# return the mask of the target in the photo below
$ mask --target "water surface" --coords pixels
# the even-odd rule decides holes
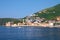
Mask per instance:
[[[6,27],[0,26],[0,40],[60,40],[60,28],[49,28],[37,27],[19,27],[21,28],[15,27]]]

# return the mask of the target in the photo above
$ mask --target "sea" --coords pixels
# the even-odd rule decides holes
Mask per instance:
[[[60,40],[60,28],[54,27],[55,28],[43,27],[37,27],[39,26],[35,27],[28,26],[18,27],[10,27],[0,26],[0,40]]]

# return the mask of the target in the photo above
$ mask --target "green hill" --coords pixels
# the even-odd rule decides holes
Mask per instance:
[[[21,21],[15,18],[0,18],[0,25],[3,25],[7,22],[12,22],[17,23]]]
[[[35,15],[37,15],[39,17],[44,18],[48,20],[56,19],[56,17],[60,16],[60,4],[57,5],[46,9],[45,9],[41,11],[35,13]]]

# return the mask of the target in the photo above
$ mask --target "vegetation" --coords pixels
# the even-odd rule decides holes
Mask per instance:
[[[60,16],[60,4],[57,5],[53,7],[49,8],[48,8],[36,13],[34,14],[38,15],[38,17],[44,18],[48,20],[50,20],[54,19],[59,16]]]
[[[0,25],[4,25],[3,24],[5,25],[6,22],[11,22],[18,23],[20,21],[18,19],[10,18],[0,18]]]

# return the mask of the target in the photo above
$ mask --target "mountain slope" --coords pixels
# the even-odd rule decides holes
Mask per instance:
[[[0,25],[5,25],[6,22],[12,22],[17,23],[21,21],[15,18],[0,18]]]
[[[60,16],[60,4],[59,4],[55,6],[50,8],[45,9],[34,14],[37,15],[39,17],[44,18],[48,20],[56,19],[56,17]]]

